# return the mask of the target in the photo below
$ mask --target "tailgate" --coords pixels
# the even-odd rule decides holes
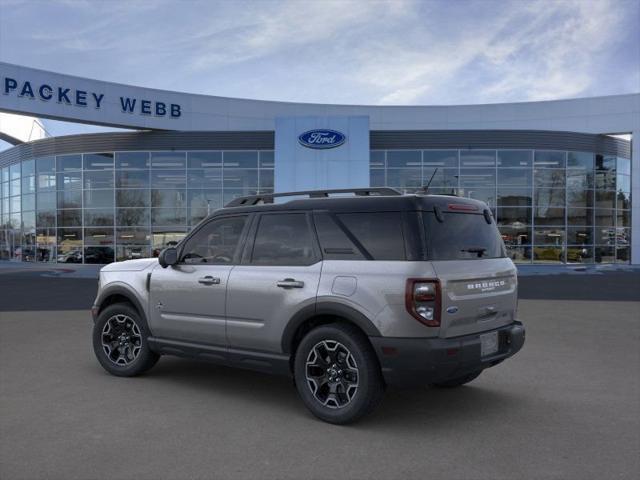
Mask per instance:
[[[510,259],[506,258],[491,259],[440,261],[433,261],[432,264],[441,283],[442,303],[440,337],[448,338],[491,330],[514,322],[517,305],[517,271]]]

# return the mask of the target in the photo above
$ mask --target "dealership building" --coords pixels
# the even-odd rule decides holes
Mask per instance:
[[[640,94],[539,102],[451,106],[362,106],[291,103],[206,96],[117,84],[0,63],[0,112],[132,130],[20,141],[0,126],[0,138],[15,145],[0,152],[0,259],[14,261],[82,263],[101,263],[156,255],[164,246],[174,244],[207,215],[237,197],[256,193],[389,186],[411,194],[429,183],[428,193],[464,196],[485,201],[492,210],[512,260],[523,263],[640,264],[640,148]]]

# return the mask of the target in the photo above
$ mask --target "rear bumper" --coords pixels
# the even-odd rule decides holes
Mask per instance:
[[[525,338],[525,330],[521,322],[516,321],[506,326],[484,332],[453,338],[407,338],[369,337],[379,360],[386,384],[401,387],[423,385],[439,382],[493,366],[512,356],[522,348]],[[499,341],[499,352],[481,359],[480,335],[497,330]]]

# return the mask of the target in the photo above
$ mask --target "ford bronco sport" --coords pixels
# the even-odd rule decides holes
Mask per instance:
[[[291,375],[304,405],[316,416],[330,423],[349,423],[361,417],[378,405],[386,386],[430,385],[453,388],[474,380],[482,371],[517,353],[524,343],[524,328],[516,318],[517,296],[517,272],[505,249],[490,210],[484,203],[466,198],[434,195],[403,195],[390,188],[343,190],[265,194],[236,199],[201,222],[178,246],[164,249],[158,259],[141,259],[109,264],[101,269],[98,293],[92,311],[94,317],[93,346],[98,360],[109,373],[119,376],[139,375],[152,367],[163,354],[191,357],[244,368]]]

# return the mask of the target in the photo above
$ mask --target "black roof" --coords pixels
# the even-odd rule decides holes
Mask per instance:
[[[234,212],[265,212],[323,210],[341,212],[392,211],[409,211],[432,210],[436,205],[446,212],[451,204],[463,204],[475,206],[479,215],[487,208],[486,204],[480,201],[468,198],[444,195],[399,194],[395,195],[355,196],[340,196],[321,198],[311,198],[297,199],[275,203],[260,204],[254,205],[227,206],[216,211],[213,215]]]

